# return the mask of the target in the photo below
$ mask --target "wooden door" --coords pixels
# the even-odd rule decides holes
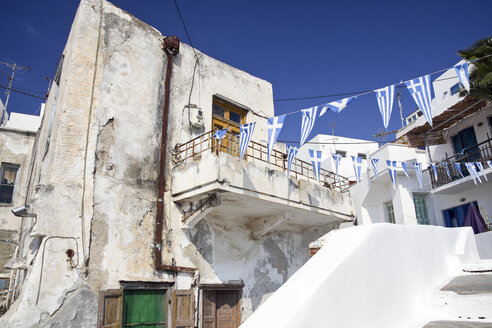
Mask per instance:
[[[228,133],[222,140],[220,143],[220,151],[228,153],[234,156],[239,156],[239,136],[240,130],[239,126],[245,123],[245,113],[244,111],[229,104],[219,99],[214,98],[213,104],[212,127],[214,131],[222,129],[228,129]],[[215,146],[212,150],[216,151],[218,146],[215,144],[216,140],[213,141]]]
[[[239,301],[240,290],[205,290],[203,293],[203,300],[202,323],[203,328],[235,328],[239,327],[240,322]]]

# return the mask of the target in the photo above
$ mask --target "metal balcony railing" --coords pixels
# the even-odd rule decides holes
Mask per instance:
[[[441,161],[440,163],[436,164],[437,174],[437,180],[436,180],[432,169],[428,168],[433,188],[436,188],[462,178],[458,170],[454,164],[459,162],[462,174],[466,176],[470,175],[465,166],[464,162],[483,162],[484,168],[487,168],[485,161],[492,160],[492,137],[483,142],[472,147],[464,149],[462,153],[456,154]],[[444,166],[446,163],[448,167],[451,175],[451,179],[447,174]]]
[[[209,131],[185,143],[176,145],[174,152],[174,164],[177,165],[185,162],[191,159],[195,160],[199,160],[203,152],[213,152],[217,155],[224,153],[234,156],[239,157],[239,135],[228,131],[220,143],[213,136],[214,131]],[[267,146],[251,140],[243,160],[262,163],[265,165],[283,172],[287,171],[287,154],[273,149],[270,158],[270,162],[267,161]],[[349,185],[349,180],[330,171],[321,168],[320,173],[320,183],[328,188],[342,192],[348,191]],[[292,164],[290,174],[297,179],[303,178],[309,181],[316,181],[314,171],[311,164],[296,158]]]

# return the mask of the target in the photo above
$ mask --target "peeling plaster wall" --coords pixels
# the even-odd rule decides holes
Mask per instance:
[[[100,290],[120,288],[120,281],[176,281],[177,288],[191,288],[190,274],[174,275],[154,270],[153,256],[160,140],[164,95],[166,57],[161,47],[163,36],[156,30],[106,1],[82,0],[78,10],[65,48],[60,83],[52,87],[38,139],[32,181],[33,187],[29,191],[30,206],[39,219],[31,232],[41,244],[27,238],[25,254],[29,269],[17,301],[0,322],[8,327],[61,327],[94,326],[97,314],[97,295]],[[169,120],[167,171],[165,193],[163,263],[200,268],[200,283],[224,283],[243,280],[242,319],[246,319],[255,309],[309,258],[308,243],[337,226],[335,223],[311,228],[287,225],[262,236],[253,238],[249,218],[223,222],[221,217],[209,216],[193,229],[182,230],[182,213],[171,197],[171,148],[211,129],[213,95],[219,95],[268,116],[274,116],[271,84],[200,53],[191,101],[203,109],[205,127],[201,129],[190,128],[185,106],[188,102],[195,60],[193,49],[182,42],[173,66]],[[258,141],[267,139],[266,121],[255,116],[249,111],[246,122],[257,122],[254,139]],[[68,248],[76,251],[77,269],[72,268],[65,253]],[[89,258],[88,267],[83,266],[85,258]]]

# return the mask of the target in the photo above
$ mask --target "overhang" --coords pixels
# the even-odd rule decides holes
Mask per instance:
[[[427,145],[433,145],[444,144],[445,142],[442,132],[455,124],[464,118],[482,109],[486,105],[486,101],[475,98],[471,96],[466,96],[464,99],[450,107],[439,115],[433,117],[433,127],[427,122],[423,125],[416,127],[405,134],[406,135],[408,142],[412,147],[424,147]]]

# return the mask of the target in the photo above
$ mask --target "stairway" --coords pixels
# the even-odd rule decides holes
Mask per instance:
[[[492,327],[492,262],[490,259],[463,266],[462,274],[457,276],[452,279],[443,287],[438,291],[423,296],[421,305],[425,312],[436,319],[429,322],[423,327],[428,328],[488,327]]]

